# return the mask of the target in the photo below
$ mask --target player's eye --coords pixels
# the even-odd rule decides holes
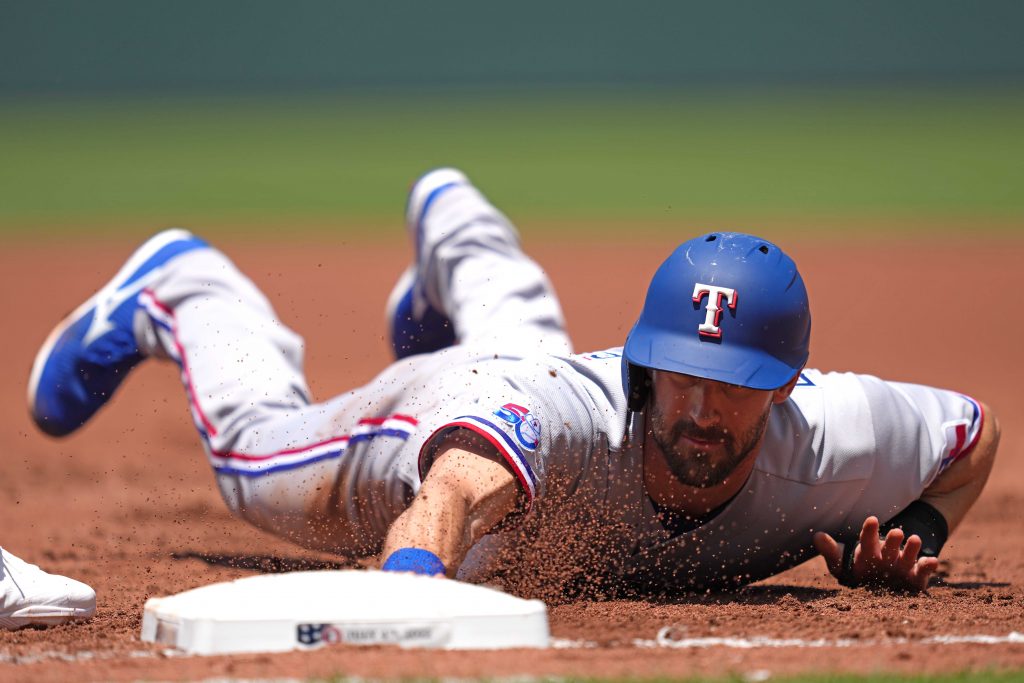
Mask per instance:
[[[724,395],[729,398],[735,400],[740,400],[748,398],[760,392],[759,390],[732,384],[722,383],[722,390]]]

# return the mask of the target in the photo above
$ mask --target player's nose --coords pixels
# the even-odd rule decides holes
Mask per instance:
[[[716,424],[719,420],[719,413],[713,392],[707,382],[697,382],[688,389],[685,396],[687,417],[699,427],[706,427]]]

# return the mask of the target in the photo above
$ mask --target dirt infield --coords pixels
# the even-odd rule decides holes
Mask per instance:
[[[1024,668],[1024,625],[1024,365],[1018,355],[1024,333],[1024,240],[936,241],[918,237],[900,242],[815,240],[784,243],[801,266],[811,294],[814,325],[811,365],[824,369],[847,369],[961,390],[989,403],[1002,421],[1003,441],[995,472],[980,502],[947,545],[940,582],[923,596],[895,596],[839,587],[827,576],[821,558],[738,593],[685,597],[668,604],[585,602],[555,607],[550,618],[560,649],[467,654],[343,648],[275,656],[192,658],[170,656],[137,640],[144,599],[261,571],[344,566],[337,558],[302,551],[231,518],[218,497],[173,367],[151,362],[130,377],[120,396],[79,434],[59,442],[36,433],[25,411],[24,389],[33,355],[53,323],[104,282],[135,246],[130,240],[60,246],[8,245],[0,254],[0,310],[5,329],[0,371],[0,543],[25,559],[91,583],[100,595],[97,615],[89,624],[0,633],[0,680],[163,679],[351,675],[364,677],[561,675],[628,676],[845,671],[945,672],[965,669]],[[307,368],[314,394],[322,399],[368,379],[387,362],[382,311],[389,288],[410,255],[400,243],[248,245],[221,244],[269,295],[282,317],[308,340]],[[646,280],[674,243],[651,239],[644,244],[527,243],[559,288],[578,350],[620,345],[642,301]]]

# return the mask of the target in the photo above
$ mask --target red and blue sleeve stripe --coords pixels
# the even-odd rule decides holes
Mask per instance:
[[[427,461],[427,457],[440,437],[456,429],[463,428],[468,429],[482,436],[495,447],[510,467],[528,498],[528,503],[532,503],[537,493],[538,480],[522,450],[506,432],[489,420],[475,415],[465,415],[456,418],[437,429],[425,442],[420,454],[420,477],[424,479],[431,463]]]
[[[940,465],[940,472],[944,471],[958,460],[969,454],[979,441],[984,421],[984,412],[980,404],[971,397],[962,395],[972,406],[973,412],[971,419],[959,422],[952,427],[955,437],[953,445],[944,456]]]

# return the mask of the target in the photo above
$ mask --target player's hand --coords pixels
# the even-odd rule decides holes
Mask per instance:
[[[813,537],[813,544],[825,560],[830,573],[846,585],[872,585],[886,587],[894,590],[921,591],[926,590],[930,578],[938,568],[938,557],[917,557],[922,545],[920,537],[912,535],[904,542],[904,532],[899,528],[890,530],[883,541],[879,536],[879,519],[870,515],[863,524],[858,543],[852,553],[852,561],[844,562],[844,547],[827,533],[818,531]]]

